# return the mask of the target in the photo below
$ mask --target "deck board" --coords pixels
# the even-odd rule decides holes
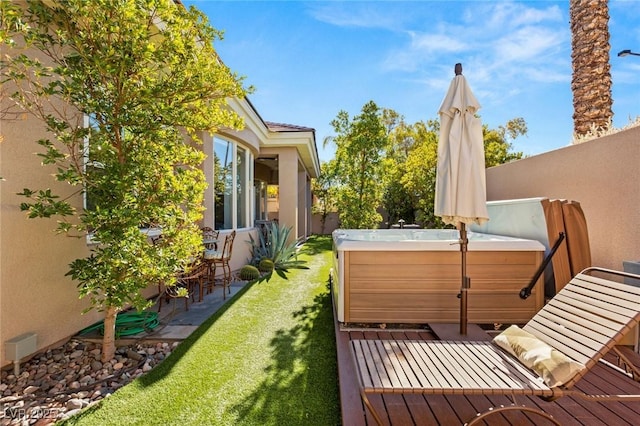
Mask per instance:
[[[508,405],[512,402],[504,395],[486,396],[455,396],[408,394],[369,394],[369,399],[381,416],[385,424],[394,426],[417,425],[445,425],[460,424],[478,412],[500,404]],[[349,348],[350,340],[359,339],[385,339],[406,340],[417,339],[428,340],[436,338],[427,330],[392,330],[370,329],[343,331],[336,321],[336,335],[343,425],[354,426],[373,426],[375,422],[364,406],[360,398],[356,374]],[[640,402],[616,402],[600,403],[565,397],[561,398],[554,402],[547,402],[535,397],[527,397],[519,396],[516,400],[517,404],[541,408],[552,415],[563,425],[574,426],[588,426],[635,425],[640,424]],[[628,393],[640,393],[640,386],[625,375],[603,364],[594,367],[575,387],[585,392]],[[506,412],[489,418],[491,425],[551,425],[547,420],[530,413]]]

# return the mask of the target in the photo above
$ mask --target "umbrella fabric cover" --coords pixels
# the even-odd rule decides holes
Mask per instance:
[[[440,216],[446,224],[473,223],[481,224],[489,220],[486,205],[486,182],[482,124],[474,114],[481,107],[467,83],[465,77],[461,74],[454,77],[439,110],[441,120],[435,195],[435,215]]]

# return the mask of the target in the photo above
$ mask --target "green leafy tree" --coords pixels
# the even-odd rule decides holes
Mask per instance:
[[[413,126],[406,124],[401,116],[392,110],[385,110],[383,114],[383,120],[386,124],[389,143],[386,150],[386,156],[384,160],[384,188],[382,200],[382,207],[388,215],[388,225],[394,224],[401,219],[408,223],[416,222],[416,201],[414,196],[402,182],[403,177],[406,173],[406,164],[407,158],[414,146],[416,137]]]
[[[197,147],[199,131],[215,132],[218,127],[241,129],[243,121],[225,106],[227,97],[243,97],[246,92],[241,79],[220,62],[212,45],[222,34],[210,26],[202,13],[165,0],[67,0],[63,2],[29,1],[23,11],[10,2],[2,2],[2,16],[13,16],[13,22],[26,22],[27,26],[6,26],[2,28],[3,43],[10,48],[2,63],[2,85],[10,83],[17,89],[10,96],[20,107],[41,119],[51,137],[37,141],[43,150],[40,154],[44,166],[53,166],[55,179],[77,188],[78,195],[85,191],[93,209],[76,211],[69,199],[61,199],[49,189],[25,189],[22,194],[29,199],[21,207],[32,217],[58,217],[58,232],[70,235],[91,235],[94,242],[89,256],[71,262],[69,276],[78,281],[79,295],[90,298],[92,308],[106,312],[102,360],[111,359],[114,353],[115,319],[118,312],[130,305],[142,310],[150,304],[141,295],[142,289],[159,282],[174,284],[176,272],[188,267],[189,259],[199,252],[201,243],[197,222],[201,217],[205,178],[200,166],[204,157]],[[163,237],[155,246],[140,229],[147,227],[161,228]],[[24,49],[12,43],[24,39]],[[90,125],[85,126],[83,117],[89,117]]]
[[[337,135],[333,139],[336,146],[336,174],[340,180],[337,192],[336,203],[339,213],[341,227],[357,229],[377,227],[382,218],[377,211],[382,196],[383,184],[382,178],[384,153],[388,143],[387,132],[382,119],[382,110],[371,100],[363,106],[360,114],[351,119],[346,111],[340,111],[335,119],[331,123]]]
[[[516,160],[523,158],[523,152],[512,152],[512,144],[508,141],[516,139],[519,136],[523,136],[527,134],[527,128],[526,123],[523,118],[515,118],[508,121],[505,126],[500,126],[496,129],[490,129],[485,124],[483,127],[483,133],[485,157],[485,167],[487,168],[510,162]]]
[[[419,121],[412,126],[412,132],[414,143],[407,156],[404,173],[401,178],[401,182],[408,193],[412,194],[417,221],[427,228],[437,228],[442,227],[442,222],[433,213],[437,164],[437,149],[439,130],[439,121],[430,120],[427,122]]]
[[[311,186],[313,194],[316,198],[316,202],[312,205],[312,213],[320,215],[322,227],[321,234],[325,234],[325,228],[326,220],[329,214],[336,211],[336,184],[335,159],[328,162],[322,162],[320,174],[317,178],[312,179]]]

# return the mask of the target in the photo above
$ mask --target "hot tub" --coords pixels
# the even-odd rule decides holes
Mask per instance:
[[[333,248],[332,291],[339,321],[345,323],[390,323],[409,324],[459,322],[460,304],[458,296],[461,284],[461,257],[458,231],[429,229],[338,230],[333,231]],[[538,241],[474,232],[468,232],[467,272],[472,286],[468,294],[468,322],[482,324],[513,324],[526,323],[544,304],[544,286],[542,277],[537,282],[529,298],[523,300],[519,296],[521,289],[528,286],[543,260],[545,247]]]

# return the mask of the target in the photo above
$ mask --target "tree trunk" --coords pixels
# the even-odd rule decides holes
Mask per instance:
[[[109,361],[114,358],[115,352],[115,325],[118,308],[110,306],[106,310],[104,321],[104,332],[102,346],[102,350],[101,361],[104,363]]]
[[[573,93],[574,119],[574,135],[579,136],[586,135],[589,131],[606,129],[610,126],[613,115],[612,108],[611,79],[609,59],[610,48],[608,23],[609,19],[608,0],[570,0],[570,25],[572,37],[572,65],[573,71],[571,87]]]

